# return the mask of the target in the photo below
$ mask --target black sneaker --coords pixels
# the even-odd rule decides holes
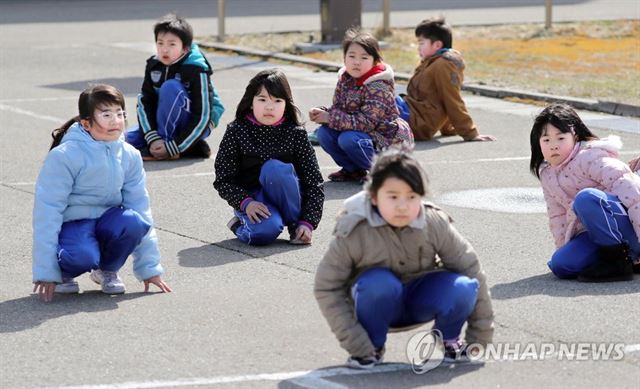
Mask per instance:
[[[227,224],[227,227],[235,234],[237,230],[242,224],[241,220],[236,216],[233,216],[229,221]]]
[[[444,352],[443,363],[448,364],[454,364],[466,363],[470,362],[467,352],[468,348],[467,345],[460,341],[457,341],[456,343],[444,345]]]
[[[632,280],[634,271],[633,265],[629,256],[629,250],[626,244],[609,246],[601,246],[598,250],[599,260],[581,272],[578,276],[578,281],[585,282],[605,282],[628,281]]]
[[[210,147],[206,141],[201,139],[197,141],[188,149],[184,152],[179,155],[183,158],[201,158],[208,159],[211,155],[211,151]]]
[[[371,369],[383,361],[383,356],[377,353],[373,355],[365,357],[358,357],[350,356],[345,364],[350,368],[363,370]]]

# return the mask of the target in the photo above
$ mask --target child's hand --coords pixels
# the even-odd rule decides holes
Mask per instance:
[[[309,116],[310,120],[316,123],[321,124],[328,123],[329,119],[329,113],[326,111],[316,107],[313,107],[309,112]]]
[[[497,140],[495,136],[489,135],[479,135],[474,138],[470,139],[470,141],[495,141]]]
[[[157,286],[158,286],[162,293],[165,293],[172,292],[172,289],[162,280],[160,276],[153,276],[146,280],[144,280],[144,283],[145,287],[144,292],[148,292],[149,290],[149,284],[153,284]]]
[[[249,218],[252,223],[261,223],[261,218],[266,219],[271,215],[269,210],[267,206],[261,202],[253,200],[245,207],[245,212]]]
[[[48,302],[52,301],[55,289],[56,283],[52,282],[39,282],[34,282],[33,292],[37,292],[39,296],[43,301]]]
[[[632,171],[635,171],[633,172],[640,170],[640,157],[633,159],[630,162],[629,160],[629,165]]]
[[[149,149],[150,153],[157,159],[161,160],[162,159],[167,159],[169,156],[165,143],[163,140],[158,140],[154,141],[150,144]]]
[[[296,243],[299,242],[303,244],[309,244],[311,243],[312,235],[312,231],[308,226],[301,224],[297,226],[295,236],[291,241]]]

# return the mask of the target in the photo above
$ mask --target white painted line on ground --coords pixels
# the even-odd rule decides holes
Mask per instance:
[[[0,110],[8,111],[14,113],[21,114],[33,117],[40,119],[54,122],[62,125],[65,121],[65,119],[61,119],[53,116],[43,115],[30,111],[0,103]]]
[[[348,386],[325,380],[325,378],[399,372],[412,370],[410,365],[406,363],[390,363],[377,366],[370,370],[357,370],[344,367],[338,367],[319,370],[255,374],[178,379],[161,381],[161,380],[89,385],[65,386],[58,387],[58,389],[131,389],[196,386],[267,381],[287,381],[306,388],[315,388],[320,387],[334,389],[342,389]],[[535,362],[539,360],[529,358],[521,360],[508,356],[495,359],[471,362],[477,364],[501,362]],[[624,347],[625,358],[630,354],[640,352],[640,344],[631,344]],[[555,353],[542,359],[542,361],[556,361],[559,353]],[[437,368],[448,367],[444,364]],[[566,355],[568,359],[574,355]],[[582,362],[568,360],[568,362]]]
[[[510,161],[529,160],[531,157],[504,157],[500,158],[483,158],[472,160],[443,160],[422,162],[427,166],[432,165],[461,164],[469,164],[487,162],[501,162]],[[159,179],[176,178],[203,177],[215,175],[213,171],[209,172],[203,172],[168,175],[151,175],[147,171],[147,178],[153,180]],[[8,183],[2,182],[1,184],[9,186],[27,186],[34,185],[36,182],[12,182]],[[340,167],[336,165],[320,166],[320,171],[330,171],[339,169]],[[625,155],[640,156],[640,150],[632,150],[630,151],[626,151],[620,152],[620,155]]]
[[[0,103],[12,103],[33,102],[42,102],[51,101],[74,100],[78,100],[78,96],[61,96],[59,97],[46,97],[26,98],[4,99],[0,99]]]
[[[193,378],[159,381],[126,382],[122,383],[90,385],[70,386],[58,387],[61,389],[127,389],[150,388],[192,386],[224,384],[257,381],[277,381],[294,380],[304,386],[313,385],[309,387],[327,387],[342,388],[345,386],[328,386],[331,385],[339,385],[322,379],[328,377],[360,375],[411,370],[410,365],[402,364],[386,364],[377,367],[371,370],[357,370],[344,367],[340,367],[321,370],[317,370],[290,372],[244,375],[230,376],[221,376],[205,378]]]

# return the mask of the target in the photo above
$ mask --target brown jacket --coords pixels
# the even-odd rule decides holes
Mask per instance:
[[[423,60],[416,69],[407,86],[407,94],[404,98],[410,108],[410,117],[409,124],[416,140],[429,140],[439,131],[444,135],[459,135],[468,141],[479,135],[461,96],[461,89],[464,77],[463,71],[465,66],[462,56],[458,51],[451,49],[442,54],[438,54]]]
[[[477,279],[480,285],[475,308],[468,320],[466,342],[486,344],[492,342],[493,330],[493,312],[485,275],[473,248],[452,225],[449,217],[433,204],[425,203],[419,217],[406,227],[398,229],[391,227],[372,207],[369,195],[363,191],[346,200],[344,208],[338,218],[334,233],[335,237],[318,267],[315,278],[314,293],[321,310],[342,347],[353,356],[368,356],[375,351],[365,329],[357,321],[349,291],[358,274],[375,267],[383,267],[392,270],[405,284],[429,272],[440,270],[450,270]]]

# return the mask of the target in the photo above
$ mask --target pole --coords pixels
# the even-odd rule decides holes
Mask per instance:
[[[218,32],[217,37],[217,41],[219,42],[223,42],[225,38],[225,0],[217,0],[218,9],[217,18]]]
[[[391,0],[383,0],[383,35],[386,36],[390,35],[390,6]]]
[[[552,0],[545,0],[545,29],[548,30],[552,28]]]

